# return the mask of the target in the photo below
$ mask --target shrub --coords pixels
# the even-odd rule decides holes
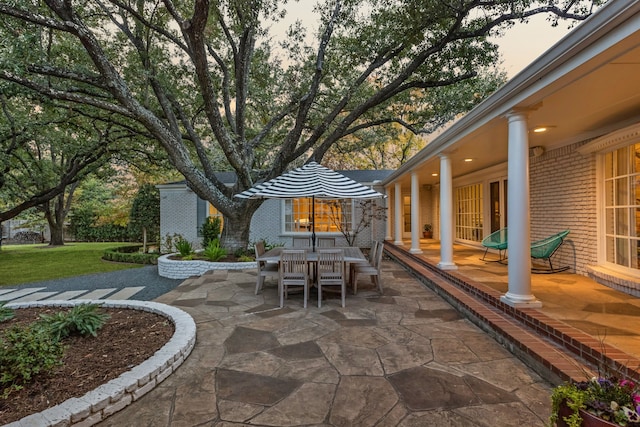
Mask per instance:
[[[53,337],[48,327],[36,323],[25,327],[14,326],[6,330],[0,339],[0,386],[2,390],[1,396],[6,399],[10,393],[21,389],[23,384],[29,381],[35,375],[52,370],[55,366],[60,365],[64,352],[64,347],[61,342]]]
[[[227,250],[221,247],[218,238],[210,241],[206,248],[204,249],[203,254],[209,261],[217,261],[220,259],[225,257],[227,254]]]
[[[164,238],[164,240],[161,244],[161,248],[160,249],[162,253],[171,253],[178,250],[175,248],[175,244],[179,241],[185,239],[182,235],[178,233],[171,234],[167,233]]]
[[[133,245],[131,246],[127,246],[109,249],[104,251],[102,258],[108,261],[141,264],[157,264],[158,253],[144,253],[140,252],[141,245]]]
[[[19,243],[42,243],[43,239],[41,234],[34,231],[20,231],[13,236],[13,240]]]
[[[205,222],[201,225],[200,231],[203,237],[202,246],[204,248],[208,247],[210,242],[219,238],[221,229],[221,219],[218,217],[208,217]]]
[[[181,238],[182,239],[177,239],[174,244],[177,250],[182,258],[185,259],[189,257],[192,257],[193,252],[193,248],[190,242],[185,239]]]
[[[81,304],[74,307],[67,312],[59,312],[53,315],[40,315],[41,319],[40,323],[49,329],[54,338],[59,340],[67,337],[72,334],[77,333],[84,335],[89,334],[93,336],[97,336],[97,332],[105,323],[108,319],[109,315],[95,311],[99,308],[99,304]]]

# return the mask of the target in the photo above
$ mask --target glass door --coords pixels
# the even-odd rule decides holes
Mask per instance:
[[[507,179],[490,182],[490,225],[491,227],[490,232],[492,233],[507,226]]]
[[[411,196],[403,196],[403,238],[410,238],[411,234]]]

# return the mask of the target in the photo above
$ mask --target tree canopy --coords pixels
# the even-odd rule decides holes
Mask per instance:
[[[250,219],[261,201],[232,198],[234,194],[312,158],[320,162],[330,148],[340,140],[394,122],[415,133],[429,132],[476,105],[503,81],[492,68],[497,60],[497,49],[486,37],[505,31],[510,22],[546,12],[552,19],[584,20],[602,0],[453,0],[318,0],[313,10],[318,19],[315,29],[287,20],[286,1],[276,0],[155,0],[89,0],[81,2],[66,0],[0,2],[0,84],[2,88],[19,87],[58,103],[99,112],[102,120],[116,124],[165,149],[171,162],[200,197],[211,202],[224,216],[223,244],[233,248],[247,245]],[[238,180],[232,189],[225,186],[213,173],[220,170],[235,171]],[[286,25],[286,37],[274,37],[274,27]]]

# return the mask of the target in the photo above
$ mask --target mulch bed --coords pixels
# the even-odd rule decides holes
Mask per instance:
[[[41,374],[19,391],[11,393],[7,400],[0,398],[0,426],[59,404],[72,397],[79,397],[122,374],[150,357],[166,343],[170,340],[174,332],[174,326],[165,316],[132,309],[101,308],[97,311],[110,315],[109,319],[99,331],[97,337],[87,336],[72,336],[64,340],[66,348],[63,364],[49,374]],[[0,323],[0,334],[7,328],[17,324],[27,324],[38,320],[39,314],[56,314],[66,308],[42,308],[15,309],[16,315],[13,319]]]

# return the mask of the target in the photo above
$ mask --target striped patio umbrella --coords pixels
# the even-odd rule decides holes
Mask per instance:
[[[312,246],[315,251],[315,220],[314,216],[315,206],[315,198],[328,199],[363,199],[384,198],[384,195],[337,172],[312,161],[302,166],[263,183],[258,184],[247,190],[234,196],[240,198],[266,198],[289,199],[311,197],[313,206],[312,211]]]

